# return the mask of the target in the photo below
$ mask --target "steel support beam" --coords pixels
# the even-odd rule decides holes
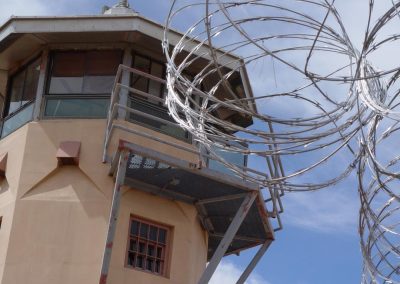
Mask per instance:
[[[197,201],[197,204],[203,204],[201,205],[212,203],[216,203],[220,202],[229,201],[242,198],[246,196],[246,193],[241,193],[243,194],[227,195],[219,197],[204,199],[200,199],[202,200]]]
[[[162,188],[143,182],[129,178],[127,178],[126,181],[126,185],[127,185],[132,188],[138,188],[142,191],[146,192],[165,198],[172,200],[176,200],[190,204],[194,204],[195,200],[194,198],[187,195],[181,194],[168,189]]]
[[[238,281],[237,280],[236,284],[244,284],[247,279],[254,269],[269,247],[271,245],[272,241],[273,240],[268,240],[262,245],[250,263],[242,274]]]
[[[111,258],[112,251],[118,216],[120,204],[121,196],[122,195],[121,188],[124,182],[126,171],[127,164],[129,157],[129,151],[124,149],[121,153],[119,160],[119,162],[114,189],[111,208],[110,213],[109,224],[106,242],[103,257],[101,270],[101,274],[99,284],[106,284],[108,275]]]
[[[265,240],[254,238],[237,235],[235,235],[234,240],[249,242],[251,242],[257,244],[253,246],[256,246],[265,242]],[[209,236],[222,239],[224,236],[225,235],[217,233],[213,233],[209,235]]]
[[[240,207],[236,213],[235,216],[227,230],[224,236],[202,275],[198,283],[199,284],[207,284],[210,280],[214,273],[218,265],[225,254],[233,239],[250,209],[254,201],[258,194],[258,191],[253,191],[246,196],[243,201]]]

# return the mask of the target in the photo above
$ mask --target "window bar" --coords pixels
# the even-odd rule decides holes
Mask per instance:
[[[132,217],[131,218],[130,228],[135,227],[137,231],[130,229],[127,256],[127,266],[144,271],[153,273],[159,275],[164,275],[164,266],[166,254],[165,252],[168,244],[166,239],[169,230],[167,229],[145,221],[137,220]],[[137,249],[131,247],[132,241],[137,245]],[[134,254],[135,262],[132,262],[132,254]],[[161,232],[164,232],[163,239]]]
[[[123,61],[123,65],[128,65],[130,66],[132,62],[132,56],[129,48],[124,49]],[[123,105],[127,105],[128,101],[128,97],[129,95],[127,90],[123,90],[125,91],[119,93],[119,104]],[[121,80],[121,84],[124,85],[128,85],[130,81],[130,74],[127,72],[122,72]],[[118,116],[119,119],[125,120],[126,116],[126,112],[122,109],[119,109]]]

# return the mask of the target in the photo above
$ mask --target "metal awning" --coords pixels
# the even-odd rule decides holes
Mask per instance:
[[[257,185],[237,177],[199,166],[193,163],[132,143],[120,140],[118,149],[111,164],[110,174],[116,176],[108,229],[101,270],[100,283],[107,283],[107,281],[121,197],[121,186],[127,186],[137,190],[148,192],[162,197],[192,204],[196,207],[200,221],[209,234],[208,251],[208,264],[197,284],[205,284],[209,282],[223,256],[232,253],[236,253],[259,244],[260,248],[237,282],[237,284],[244,284],[249,275],[270,245],[274,238],[273,231],[269,221],[261,192]]]
[[[195,205],[197,209],[201,223],[209,235],[208,260],[212,257],[245,198],[250,192],[254,192],[258,195],[240,226],[225,254],[237,253],[245,249],[262,244],[273,239],[273,231],[269,222],[262,195],[257,186],[240,178],[220,172],[206,168],[196,168],[192,163],[186,162],[174,157],[127,142],[121,142],[120,147],[127,149],[130,153],[127,163],[126,173],[123,184],[138,190],[147,192],[171,199]]]

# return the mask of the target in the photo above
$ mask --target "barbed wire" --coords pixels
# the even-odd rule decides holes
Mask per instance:
[[[237,175],[267,188],[279,185],[285,191],[313,191],[335,185],[351,175],[357,175],[361,206],[359,224],[360,240],[364,261],[362,283],[400,283],[399,193],[400,153],[396,153],[400,127],[400,65],[394,52],[400,48],[400,34],[396,33],[400,18],[400,1],[387,0],[387,8],[380,16],[375,1],[366,1],[365,29],[362,43],[358,49],[351,39],[339,12],[335,0],[252,0],[233,1],[219,0],[174,0],[167,20],[163,46],[168,62],[167,80],[169,93],[166,102],[170,113],[181,126],[192,134],[195,140],[216,159]],[[175,42],[169,42],[174,25],[185,25],[186,33]],[[248,161],[245,167],[233,160],[241,155],[248,155]],[[280,170],[271,171],[270,157],[280,165]],[[254,92],[246,86],[248,70]]]

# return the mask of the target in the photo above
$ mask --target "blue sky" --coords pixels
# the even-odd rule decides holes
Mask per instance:
[[[284,230],[276,234],[276,239],[263,259],[259,264],[248,284],[336,284],[359,283],[361,272],[361,257],[357,227],[359,202],[353,175],[349,180],[329,189],[313,193],[299,193],[287,194],[283,200],[286,211],[283,215]],[[82,0],[56,1],[32,0],[0,0],[0,22],[3,22],[12,15],[58,15],[99,14],[103,5],[113,5],[115,1]],[[347,26],[351,27],[350,33],[355,43],[361,43],[364,30],[365,17],[368,6],[368,0],[337,0],[337,5]],[[249,262],[254,251],[251,250],[240,255],[226,258],[220,267],[212,283],[232,283],[240,274],[241,269]],[[131,0],[131,5],[142,15],[163,24],[171,2],[167,0]],[[379,0],[383,4],[377,8],[383,10],[391,1]],[[255,80],[254,85],[261,83]]]

